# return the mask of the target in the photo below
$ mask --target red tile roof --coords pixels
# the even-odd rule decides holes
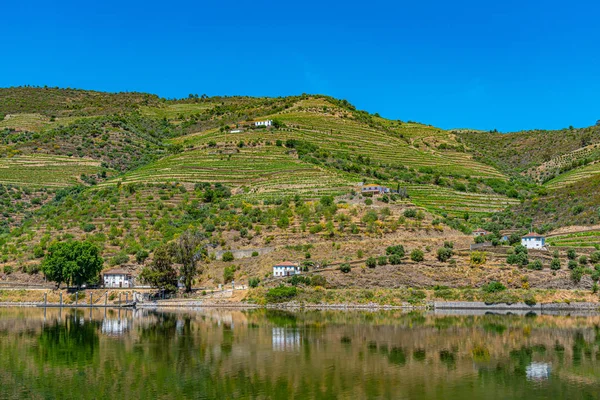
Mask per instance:
[[[296,267],[297,265],[291,262],[287,261],[286,262],[282,262],[275,265],[276,266],[291,266]]]
[[[534,232],[531,232],[526,235],[522,237],[527,238],[541,238],[545,236],[538,234]]]
[[[102,275],[131,275],[131,273],[129,271],[122,269],[115,268],[113,269],[106,270],[101,272]]]

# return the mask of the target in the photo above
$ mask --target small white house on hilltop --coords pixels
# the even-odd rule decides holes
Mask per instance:
[[[105,288],[129,288],[133,287],[133,282],[132,275],[128,271],[121,269],[110,269],[102,272],[103,282]]]
[[[273,276],[276,277],[289,276],[296,275],[301,273],[300,267],[294,263],[288,262],[283,262],[273,266]]]
[[[255,122],[255,126],[266,126],[264,127],[272,126],[273,121],[271,120],[267,120],[265,121],[259,121]]]
[[[528,249],[543,249],[545,246],[545,237],[542,235],[533,232],[530,233],[522,237],[521,242],[521,244],[527,248]]]

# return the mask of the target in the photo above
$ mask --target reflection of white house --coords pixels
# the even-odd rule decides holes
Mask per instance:
[[[293,263],[289,262],[283,262],[273,266],[273,276],[278,277],[286,276],[290,276],[300,274],[301,271],[299,266]]]
[[[105,288],[128,288],[133,287],[133,280],[131,275],[128,271],[121,269],[110,269],[102,272],[103,279],[103,283]]]
[[[296,350],[300,348],[301,338],[300,332],[297,330],[289,329],[282,327],[272,327],[272,347],[274,351],[285,351]]]
[[[542,380],[546,380],[549,378],[551,371],[551,365],[547,363],[533,362],[526,367],[526,375],[529,380],[534,380],[538,381]]]
[[[105,318],[102,322],[101,331],[103,334],[113,336],[118,336],[123,334],[128,331],[129,331],[130,327],[129,320],[126,318]]]
[[[521,242],[521,244],[527,248],[528,249],[543,249],[545,245],[545,237],[541,235],[534,232],[532,232],[522,237]]]
[[[264,121],[259,121],[255,122],[255,126],[263,126],[267,127],[272,125],[272,120],[268,120]]]

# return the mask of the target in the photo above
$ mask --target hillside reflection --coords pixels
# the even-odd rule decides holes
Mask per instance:
[[[295,312],[263,310],[235,311],[210,309],[190,312],[183,311],[165,312],[138,310],[47,310],[22,308],[0,310],[0,398],[122,398],[125,392],[129,398],[413,398],[425,399],[446,398],[563,398],[576,399],[597,398],[600,378],[600,316],[438,315],[420,313],[312,311]]]

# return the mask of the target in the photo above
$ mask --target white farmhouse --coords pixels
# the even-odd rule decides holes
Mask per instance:
[[[545,246],[545,236],[541,235],[534,232],[530,232],[530,233],[522,237],[521,244],[528,249],[543,249]]]
[[[105,288],[129,288],[133,287],[133,280],[131,275],[128,271],[121,269],[111,269],[102,272],[103,282]]]
[[[267,120],[265,121],[259,121],[255,122],[255,126],[266,126],[264,127],[272,126],[273,121],[271,120]]]
[[[273,276],[275,277],[290,276],[302,273],[301,272],[300,267],[294,263],[288,262],[283,262],[273,266]]]

